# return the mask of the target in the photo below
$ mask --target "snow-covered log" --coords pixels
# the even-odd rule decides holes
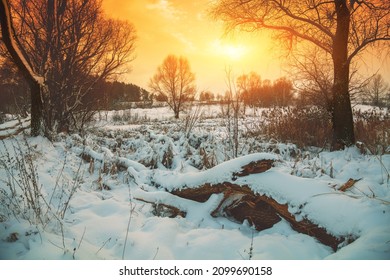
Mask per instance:
[[[279,222],[282,218],[289,222],[292,228],[301,233],[314,237],[322,243],[331,247],[333,250],[337,250],[338,246],[344,239],[331,235],[324,229],[306,219],[297,220],[294,215],[289,212],[288,208],[288,204],[281,204],[272,198],[265,195],[256,194],[247,186],[234,184],[227,182],[217,184],[205,184],[196,188],[184,188],[172,191],[171,193],[182,198],[203,202],[207,201],[212,194],[223,194],[224,198],[215,210],[210,214],[215,217],[222,216],[241,223],[246,221],[259,231],[270,228],[275,224]]]
[[[185,216],[186,210],[176,203],[179,199],[191,200],[198,203],[207,203],[214,194],[223,198],[213,206],[209,213],[214,217],[223,217],[240,223],[247,222],[259,231],[272,227],[283,219],[287,221],[294,230],[313,237],[336,251],[345,238],[332,235],[324,228],[305,218],[298,218],[289,211],[289,204],[279,202],[270,195],[254,191],[250,186],[244,183],[245,179],[255,174],[260,174],[270,170],[278,159],[267,154],[258,153],[239,158],[219,165],[211,169],[190,176],[169,171],[155,172],[153,179],[156,186],[160,187],[162,193],[169,194],[169,198],[157,201],[150,200],[150,197],[145,197],[146,193],[138,193],[135,197],[140,200],[152,204],[155,210],[155,214],[167,213],[167,217]],[[142,172],[148,172],[147,168],[141,164],[128,159],[114,156],[110,161],[116,164],[119,170],[127,170],[138,184],[142,184],[138,175]],[[104,155],[86,147],[83,153],[83,158],[93,159],[103,163],[105,159]]]
[[[29,120],[30,122],[30,118],[26,118],[21,120],[8,122],[4,124],[0,125],[0,140],[2,140],[12,136],[16,136],[17,135],[26,129],[30,127]]]
[[[320,226],[306,218],[297,216],[289,211],[289,207],[288,200],[283,201],[283,199],[278,201],[271,195],[272,191],[263,191],[256,190],[245,182],[253,182],[253,175],[263,173],[270,170],[278,159],[272,158],[266,154],[253,154],[248,156],[243,157],[227,162],[208,170],[199,173],[192,176],[177,174],[164,174],[155,175],[154,180],[159,186],[174,195],[178,197],[202,203],[207,202],[212,195],[223,195],[223,200],[209,213],[215,217],[225,217],[231,220],[241,223],[246,221],[257,230],[260,231],[271,227],[283,219],[290,223],[291,227],[301,233],[314,237],[322,243],[336,250],[344,240],[344,237],[335,236],[327,232],[326,228]],[[287,193],[291,192],[291,188],[283,188]],[[257,185],[262,184],[258,180]],[[171,176],[175,176],[174,180]],[[289,182],[285,180],[284,183]]]

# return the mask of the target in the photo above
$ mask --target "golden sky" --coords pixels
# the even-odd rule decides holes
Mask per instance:
[[[224,36],[223,23],[214,21],[208,14],[210,0],[103,0],[103,8],[109,17],[129,20],[135,25],[138,36],[136,51],[136,58],[132,65],[132,72],[123,80],[136,84],[149,90],[148,83],[158,67],[167,55],[171,54],[184,56],[189,60],[192,70],[195,74],[198,91],[209,90],[216,94],[223,93],[227,90],[225,69],[231,67],[234,77],[253,71],[257,72],[264,79],[272,80],[287,75],[283,70],[282,60],[276,50],[277,46],[267,36],[255,32],[251,33],[236,33],[232,35]],[[381,59],[372,55],[362,64],[367,70],[366,75],[374,74],[380,67],[384,78],[390,82],[390,70],[389,59]]]
[[[222,24],[211,19],[208,12],[210,0],[198,0],[194,1],[180,0],[103,0],[103,7],[108,16],[121,19],[127,19],[135,25],[138,36],[136,51],[136,58],[132,65],[132,71],[125,80],[136,84],[147,89],[149,80],[167,55],[171,54],[184,56],[189,60],[192,70],[195,74],[198,91],[209,90],[215,93],[224,93],[227,89],[225,81],[225,68],[230,66],[235,77],[254,70],[264,79],[275,79],[284,75],[281,69],[277,54],[272,51],[272,45],[267,37],[256,34],[237,34],[225,36]]]

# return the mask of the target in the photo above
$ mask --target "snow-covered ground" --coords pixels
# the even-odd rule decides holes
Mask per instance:
[[[291,144],[272,141],[265,142],[258,138],[240,138],[239,157],[233,159],[224,120],[219,116],[217,107],[204,111],[204,117],[197,122],[193,129],[189,129],[184,120],[174,121],[166,108],[155,108],[151,111],[132,109],[130,113],[135,121],[112,121],[113,113],[103,115],[87,135],[59,135],[53,143],[41,137],[31,138],[20,135],[15,138],[5,138],[0,145],[0,259],[252,259],[390,259],[390,154],[378,155],[362,154],[356,146],[337,152],[318,151],[304,152]],[[288,203],[290,212],[299,220],[305,218],[324,228],[332,235],[347,237],[354,242],[341,244],[336,252],[314,238],[297,232],[284,220],[265,230],[258,232],[246,223],[239,224],[222,217],[214,218],[209,214],[221,201],[221,195],[213,195],[204,203],[183,199],[168,193],[174,189],[198,186],[206,182],[216,183],[233,181],[230,175],[245,163],[264,158],[276,160],[277,165],[264,173],[238,178],[235,183],[248,186],[256,193],[268,195],[280,203]],[[37,191],[40,210],[40,220],[20,195],[26,186]],[[166,218],[152,203],[173,205],[187,212],[186,217]],[[359,180],[344,193],[338,189],[350,179]],[[115,163],[119,163],[127,168],[117,169]]]

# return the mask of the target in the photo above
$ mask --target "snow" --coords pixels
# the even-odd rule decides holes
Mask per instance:
[[[194,172],[183,173],[167,171],[163,171],[159,170],[154,173],[153,181],[162,187],[170,191],[184,187],[194,187],[199,186],[206,183],[214,184],[221,183],[227,180],[231,180],[232,175],[233,173],[241,171],[241,167],[254,161],[267,160],[277,160],[277,157],[274,155],[262,153],[257,153],[244,156],[237,159],[231,160],[224,162],[213,168],[207,170],[200,173]]]
[[[60,135],[53,143],[42,137],[31,138],[21,135],[4,139],[0,145],[0,259],[141,259],[234,259],[390,259],[390,155],[363,155],[354,147],[336,152],[309,152],[303,157],[293,157],[296,146],[286,143],[265,143],[258,139],[242,139],[240,156],[232,159],[226,140],[226,131],[216,114],[201,120],[187,138],[179,121],[172,120],[166,109],[154,108],[152,118],[138,125],[102,121],[84,137],[77,135]],[[195,187],[207,183],[229,182],[250,187],[254,193],[265,194],[280,203],[287,203],[290,211],[298,220],[306,218],[324,228],[332,235],[350,237],[352,242],[342,244],[336,252],[314,238],[297,232],[284,220],[265,230],[258,232],[246,222],[240,224],[223,217],[213,218],[210,214],[223,199],[222,195],[212,195],[205,203],[197,202],[171,195],[170,190]],[[13,196],[9,184],[20,195],[19,181],[11,179],[21,175],[17,160],[21,158],[33,158],[34,167],[32,172],[26,164],[27,174],[36,174],[43,199],[50,204],[50,210],[43,201],[40,205],[44,211],[44,224],[34,223],[32,214],[17,196]],[[240,171],[240,166],[262,159],[274,160],[276,165],[264,173],[232,178],[232,174]],[[186,217],[169,218],[163,215],[157,215],[152,203],[171,205],[186,212]],[[337,190],[350,179],[360,180],[345,192]],[[83,151],[96,161],[94,165],[81,159]],[[245,143],[255,143],[258,148],[249,152]],[[163,162],[168,152],[172,158],[171,166]],[[205,151],[211,166],[205,166],[205,155],[199,151]],[[122,167],[115,171],[110,168],[115,163]],[[137,111],[140,116],[153,112]],[[270,145],[278,147],[270,151]]]
[[[8,122],[4,124],[0,124],[0,139],[2,139],[6,138],[15,133],[19,130],[21,130],[29,127],[29,124],[30,118],[26,118],[24,119],[16,120],[8,121]]]

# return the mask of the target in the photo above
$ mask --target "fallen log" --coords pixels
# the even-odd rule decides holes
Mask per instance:
[[[246,221],[257,230],[260,231],[271,227],[283,219],[290,223],[291,227],[298,232],[314,237],[323,244],[329,246],[336,251],[340,243],[345,239],[337,237],[330,234],[324,229],[306,219],[298,221],[293,214],[288,211],[288,205],[279,203],[275,200],[265,195],[256,194],[247,186],[242,186],[226,182],[218,184],[207,184],[194,188],[186,188],[172,191],[171,193],[183,198],[200,202],[204,202],[208,200],[211,195],[220,193],[224,193],[224,198],[217,208],[210,214],[215,217],[222,216],[240,223]]]
[[[17,128],[12,128],[14,129],[7,131],[9,132],[1,132],[0,135],[0,140],[3,140],[8,138],[13,137],[19,134],[28,128],[29,127],[21,127]]]
[[[7,138],[13,137],[19,134],[25,130],[29,128],[30,128],[30,124],[28,123],[29,119],[25,119],[20,121],[15,122],[17,121],[10,122],[10,125],[6,124],[0,126],[0,140],[3,140]]]
[[[10,130],[13,129],[17,129],[20,127],[28,128],[30,126],[29,121],[30,123],[30,118],[26,118],[24,119],[11,121],[0,125],[0,131]]]

